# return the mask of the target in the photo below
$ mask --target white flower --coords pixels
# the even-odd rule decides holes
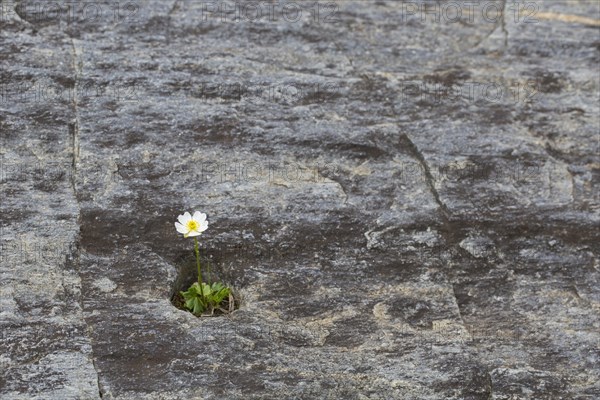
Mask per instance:
[[[208,228],[208,223],[206,219],[206,214],[202,213],[198,211],[195,211],[192,217],[189,212],[186,212],[182,215],[177,216],[179,222],[175,222],[175,226],[178,232],[184,235],[185,238],[190,237],[198,236]]]

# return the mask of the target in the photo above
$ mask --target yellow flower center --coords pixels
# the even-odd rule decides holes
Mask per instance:
[[[190,220],[187,224],[187,228],[192,231],[196,231],[198,229],[199,225],[196,221],[192,220]]]

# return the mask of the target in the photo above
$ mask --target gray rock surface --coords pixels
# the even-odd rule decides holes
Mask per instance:
[[[0,290],[0,398],[5,399],[590,399],[600,398],[600,230],[600,8],[595,1],[520,2],[434,3],[391,1],[341,1],[334,3],[261,3],[259,19],[251,3],[153,1],[70,3],[22,1],[1,3],[0,40],[2,203]],[[228,317],[199,319],[171,305],[170,297],[193,272],[192,242],[178,236],[172,224],[179,213],[198,209],[208,213],[210,226],[201,239],[204,261],[242,296],[241,308]]]

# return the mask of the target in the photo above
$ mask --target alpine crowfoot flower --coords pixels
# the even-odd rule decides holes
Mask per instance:
[[[179,222],[175,222],[175,226],[178,232],[184,235],[185,238],[190,237],[198,236],[208,228],[208,223],[206,219],[206,214],[202,213],[198,211],[195,211],[192,217],[188,211],[178,217]]]
[[[194,250],[196,258],[196,264],[198,276],[198,281],[192,284],[187,291],[182,291],[178,293],[184,301],[185,307],[195,315],[200,316],[207,312],[212,315],[216,309],[225,312],[231,312],[234,308],[234,299],[231,289],[218,282],[211,282],[210,272],[210,268],[207,268],[208,278],[208,283],[204,282],[202,278],[202,273],[199,246],[197,237],[208,228],[208,223],[205,214],[195,210],[193,216],[188,212],[178,216],[178,222],[175,222],[176,231],[183,234],[185,238],[189,237],[193,237],[194,241]],[[229,311],[222,309],[222,305],[229,306]]]

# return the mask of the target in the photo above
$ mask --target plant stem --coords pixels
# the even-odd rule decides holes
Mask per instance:
[[[198,241],[196,237],[194,237],[194,246],[197,264],[198,280],[198,282],[201,286],[202,284],[202,278],[200,261],[199,248],[199,246]]]

